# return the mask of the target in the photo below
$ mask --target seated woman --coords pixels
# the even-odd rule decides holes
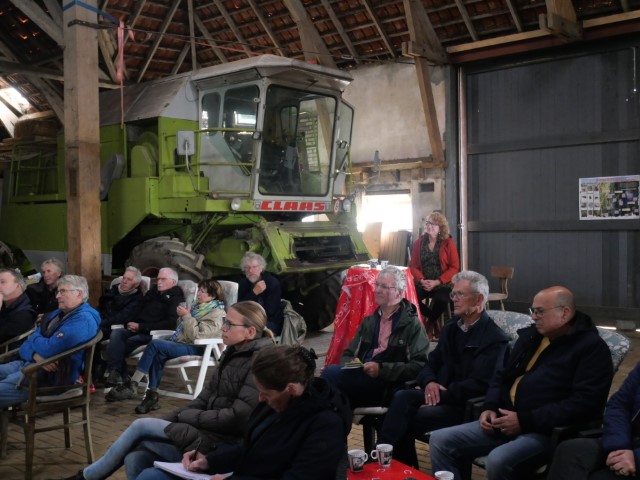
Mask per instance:
[[[128,383],[118,385],[107,393],[106,400],[111,402],[136,398],[138,383],[148,375],[148,389],[141,403],[135,409],[136,413],[146,414],[150,411],[160,408],[159,402],[158,389],[163,373],[164,364],[167,360],[187,355],[197,355],[202,353],[203,347],[192,344],[196,339],[220,337],[222,324],[225,317],[224,293],[220,284],[212,279],[201,281],[198,285],[196,301],[190,312],[184,306],[178,306],[177,311],[180,321],[173,335],[168,339],[154,339],[146,347],[133,375]]]
[[[421,313],[427,320],[425,326],[429,339],[437,338],[439,334],[439,328],[438,320],[447,307],[450,300],[449,296],[451,292],[450,284],[453,276],[460,271],[459,256],[455,244],[450,234],[447,220],[441,213],[435,212],[428,216],[425,225],[425,233],[413,243],[409,268],[414,278]]]
[[[135,420],[115,442],[100,459],[66,480],[90,480],[107,479],[124,464],[127,478],[134,479],[144,470],[152,468],[154,461],[179,462],[184,452],[192,450],[198,446],[199,450],[208,454],[220,445],[239,441],[250,414],[258,403],[258,392],[250,371],[256,352],[274,343],[272,332],[266,328],[266,312],[257,302],[238,302],[230,307],[222,326],[222,339],[227,346],[209,384],[196,399],[165,419],[143,418]],[[156,479],[175,478],[157,470]]]
[[[573,480],[578,479],[601,480],[614,479],[624,476],[639,478],[640,468],[640,406],[640,363],[638,363],[626,379],[621,387],[608,401],[604,416],[602,437],[600,439],[584,438],[574,439],[561,442],[555,452],[553,461],[547,480]]]
[[[243,443],[221,446],[208,454],[191,451],[184,454],[182,461],[184,468],[193,471],[217,472],[211,480],[223,479],[221,473],[233,471],[232,479],[268,479],[303,478],[307,480],[325,480],[335,478],[338,466],[345,453],[347,437],[351,426],[351,411],[345,396],[321,378],[314,378],[315,367],[314,354],[299,346],[278,346],[261,350],[254,359],[252,370],[262,403],[254,410],[247,425]],[[157,477],[146,472],[136,480],[150,480]]]

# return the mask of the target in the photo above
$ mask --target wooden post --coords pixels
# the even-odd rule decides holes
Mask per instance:
[[[71,6],[63,11],[64,53],[64,76],[65,176],[67,205],[68,267],[69,273],[81,275],[88,279],[91,304],[96,305],[101,294],[101,226],[99,193],[100,185],[98,74],[98,49],[97,30],[72,21],[97,23],[97,14],[80,3]],[[97,0],[84,0],[84,4],[96,7]]]

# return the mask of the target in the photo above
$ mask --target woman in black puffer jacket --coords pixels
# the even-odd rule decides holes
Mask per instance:
[[[266,328],[267,317],[264,310],[257,302],[248,301],[237,303],[230,307],[222,328],[222,337],[226,347],[209,385],[196,399],[166,419],[145,418],[134,421],[99,460],[79,472],[68,480],[90,479],[95,480],[108,478],[124,464],[127,478],[134,479],[147,469],[153,469],[154,479],[175,478],[153,468],[153,461],[177,462],[182,459],[183,452],[196,448],[205,453],[212,452],[219,444],[239,441],[251,412],[258,403],[258,393],[251,372],[251,365],[255,353],[266,346],[274,345],[272,332]]]

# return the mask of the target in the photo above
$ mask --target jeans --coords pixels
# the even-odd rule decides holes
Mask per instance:
[[[151,341],[152,337],[146,334],[140,334],[130,331],[124,328],[112,331],[109,342],[107,346],[108,366],[108,370],[117,370],[123,377],[127,374],[126,357],[138,347],[147,344]]]
[[[171,422],[155,418],[142,418],[136,420],[126,429],[101,458],[84,469],[84,478],[88,480],[100,480],[108,478],[124,464],[128,479],[135,479],[140,472],[147,468],[152,467],[155,460],[176,462],[182,459],[182,452],[175,447],[169,438],[164,432],[165,427]],[[141,450],[145,455],[138,454]]]
[[[385,396],[385,392],[388,387],[388,383],[378,378],[373,378],[364,373],[362,369],[343,369],[338,365],[330,365],[323,370],[321,377],[344,393],[348,398],[352,409],[360,407],[380,406],[384,405]]]
[[[149,381],[148,387],[152,389],[157,389],[162,378],[165,361],[185,355],[201,355],[204,351],[202,347],[159,339],[155,339],[150,342],[145,349],[143,354],[136,367],[138,371],[148,375]]]
[[[407,389],[397,391],[394,395],[383,423],[378,442],[393,444],[394,448],[393,457],[408,465],[418,468],[418,461],[415,446],[415,438],[431,431],[459,424],[464,420],[464,407],[440,404],[435,406],[424,406],[425,402],[423,389]]]
[[[15,361],[0,365],[0,409],[21,403],[28,399],[28,391],[25,389],[20,389],[16,388],[22,377],[21,369],[28,364],[20,359]]]
[[[433,472],[441,470],[447,470],[454,473],[454,478],[466,480],[470,478],[471,463],[474,458],[487,455],[486,469],[488,480],[520,480],[523,474],[516,472],[516,467],[526,463],[529,472],[534,471],[547,461],[550,442],[550,436],[534,433],[528,433],[515,436],[507,436],[500,434],[488,434],[481,429],[478,421],[437,430],[431,434],[429,446]]]

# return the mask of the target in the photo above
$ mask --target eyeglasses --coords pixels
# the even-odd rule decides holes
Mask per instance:
[[[449,295],[452,300],[454,300],[458,298],[463,298],[469,295],[473,295],[478,294],[474,292],[464,293],[466,292],[455,291],[451,291],[451,292]]]
[[[531,316],[542,317],[548,311],[555,309],[561,308],[565,308],[565,306],[561,305],[552,307],[546,309],[538,307],[536,308],[529,308],[529,311]]]
[[[166,277],[157,277],[157,281],[165,281],[172,280],[172,278]]]
[[[74,288],[72,289],[58,289],[56,293],[56,295],[66,296],[67,295],[74,291],[78,291],[80,289]]]
[[[239,327],[250,328],[243,324],[234,324],[229,321],[225,319],[222,324],[222,328],[226,329],[230,329],[232,327]]]
[[[380,288],[385,290],[396,289],[396,286],[390,286],[375,282],[374,286],[376,287],[374,288]]]
[[[439,226],[439,224],[435,223],[436,222],[426,221],[425,224],[425,226]]]

